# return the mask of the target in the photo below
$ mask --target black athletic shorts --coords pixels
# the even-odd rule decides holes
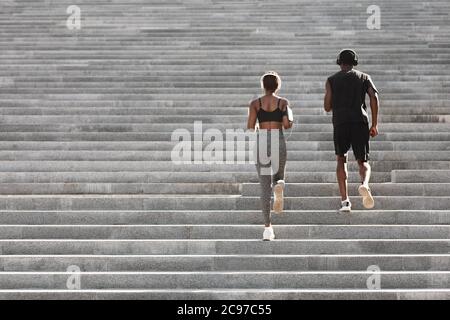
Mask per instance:
[[[341,156],[346,155],[351,147],[355,156],[357,160],[365,161],[365,162],[369,160],[369,141],[370,137],[368,124],[362,122],[358,123],[347,123],[338,125],[334,127],[334,139],[335,151],[336,155]]]

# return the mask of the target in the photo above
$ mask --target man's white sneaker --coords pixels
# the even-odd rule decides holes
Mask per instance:
[[[339,212],[343,213],[347,213],[351,212],[351,202],[348,200],[346,200],[341,202],[341,207],[339,211]]]
[[[374,206],[374,200],[369,187],[366,185],[362,184],[358,189],[359,194],[363,197],[363,206],[367,209],[372,209]]]
[[[271,241],[275,239],[275,235],[272,227],[266,227],[263,234],[263,240],[266,241]]]
[[[284,191],[285,183],[283,180],[279,180],[275,186],[273,187],[274,197],[274,202],[273,207],[274,213],[279,214],[283,212],[284,204]]]

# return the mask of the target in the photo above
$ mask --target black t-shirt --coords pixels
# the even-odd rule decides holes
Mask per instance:
[[[372,87],[374,91],[378,92],[369,75],[353,69],[348,71],[341,71],[336,73],[328,78],[332,92],[332,101],[333,123],[335,126],[346,123],[355,123],[359,122],[368,123],[368,119],[367,108],[365,102],[365,96],[369,88]]]

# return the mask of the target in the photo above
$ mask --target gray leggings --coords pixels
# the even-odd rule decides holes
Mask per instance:
[[[263,130],[268,133],[265,139],[263,132],[258,132],[257,139],[257,144],[258,158],[256,162],[256,166],[260,183],[261,191],[261,199],[262,211],[264,218],[265,224],[271,224],[271,199],[273,186],[281,179],[284,183],[287,153],[286,146],[286,142],[282,130]],[[274,146],[271,139],[275,139],[274,142],[278,142]],[[264,144],[268,147],[261,150],[261,146],[264,146]],[[259,156],[260,152],[263,156]]]

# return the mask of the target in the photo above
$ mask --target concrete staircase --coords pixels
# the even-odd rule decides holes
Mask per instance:
[[[408,299],[450,299],[450,67],[450,3],[446,1],[418,1],[380,0],[382,30],[366,29],[367,8],[373,1],[221,0],[1,0],[0,11],[0,298],[11,299],[41,298],[50,299],[138,299],[303,299]],[[298,122],[289,137],[286,213],[274,219],[278,241],[262,243],[262,217],[259,209],[257,176],[253,164],[219,165],[175,165],[170,160],[172,131],[180,127],[192,130],[194,121],[203,121],[203,129],[245,128],[248,101],[259,93],[259,77],[265,70],[277,70],[284,80],[282,94],[291,100]],[[357,210],[348,216],[335,213],[339,205],[330,119],[321,109],[325,78],[337,69],[332,61],[341,47],[354,47],[361,55],[360,69],[371,74],[382,95],[380,135],[372,143],[374,210],[364,212],[357,197],[351,197]],[[81,30],[68,30],[66,7],[76,4],[81,8]],[[351,192],[355,196],[358,177],[352,163]],[[367,280],[380,276],[380,290],[367,287]],[[80,287],[66,286],[68,282],[78,279]],[[77,266],[82,273],[73,273],[69,266]],[[378,266],[378,273],[367,267]]]

